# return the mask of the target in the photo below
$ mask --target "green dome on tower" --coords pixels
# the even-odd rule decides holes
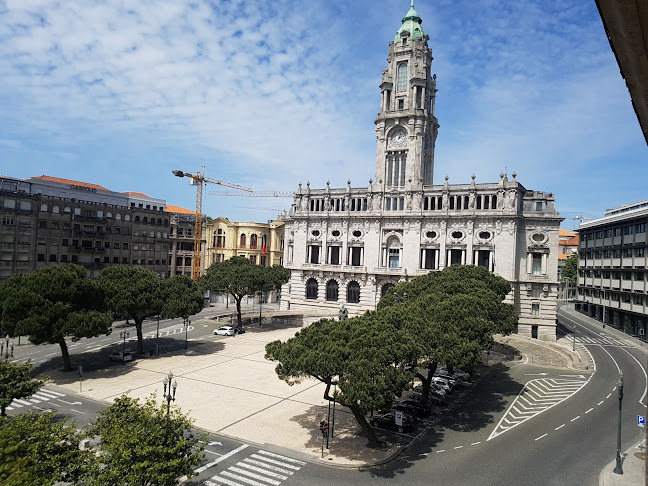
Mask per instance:
[[[426,36],[426,35],[421,26],[422,20],[419,16],[414,7],[414,0],[411,1],[411,6],[405,17],[402,20],[402,24],[396,35],[394,40],[395,42],[399,41],[401,37],[401,33],[405,31],[409,32],[411,38],[422,38]]]

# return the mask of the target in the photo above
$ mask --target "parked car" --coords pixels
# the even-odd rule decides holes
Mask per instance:
[[[430,405],[440,405],[445,403],[445,391],[441,390],[437,390],[432,387],[428,395],[427,403]],[[413,391],[410,394],[408,398],[421,401],[423,400],[422,389],[421,390]]]
[[[237,334],[244,334],[246,332],[244,328],[242,327],[234,327],[234,333]]]
[[[447,390],[438,383],[437,383],[433,380],[430,384],[430,393],[434,393],[443,397],[447,394]],[[422,385],[418,385],[412,389],[414,390],[412,391],[422,394],[423,390],[423,386]]]
[[[374,416],[370,418],[370,426],[392,430],[396,430],[399,432],[414,431],[415,423],[414,416],[408,413],[403,413],[402,422],[400,426],[396,424],[396,411],[391,411],[384,414]]]
[[[437,368],[435,375],[441,376],[446,375],[453,377],[451,378],[459,379],[465,381],[470,380],[470,374],[457,368],[453,369],[454,373],[450,375],[448,373],[447,367],[443,366]]]
[[[405,411],[411,413],[417,417],[422,418],[428,417],[431,413],[431,409],[429,405],[419,399],[403,399],[395,402],[392,408],[395,410],[400,410]]]
[[[450,393],[451,392],[452,392],[453,387],[447,379],[438,377],[433,377],[431,382],[435,384],[439,387],[445,390]]]
[[[213,331],[215,332],[213,332],[214,335],[233,336],[235,332],[233,327],[231,326],[223,326]]]
[[[131,353],[129,352],[121,353],[123,352],[114,352],[109,356],[109,360],[114,361],[124,362],[133,360],[134,359]]]
[[[451,386],[454,387],[458,384],[459,380],[456,378],[449,375],[443,374],[435,374],[434,378],[442,378],[448,381]]]

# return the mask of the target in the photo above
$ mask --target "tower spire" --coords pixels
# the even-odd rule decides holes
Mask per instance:
[[[411,0],[411,5],[409,10],[402,20],[402,24],[395,37],[396,42],[400,39],[403,32],[408,32],[411,38],[422,38],[427,36],[421,27],[422,21],[414,6],[414,0]]]

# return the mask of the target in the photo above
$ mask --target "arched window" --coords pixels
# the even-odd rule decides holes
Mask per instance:
[[[398,238],[392,235],[387,242],[387,264],[388,268],[400,268],[400,258],[401,246],[400,242]]]
[[[327,282],[326,287],[326,300],[329,301],[337,301],[338,299],[338,292],[339,286],[337,281],[332,279]]]
[[[120,213],[116,213],[115,218],[117,220],[121,220],[122,218],[121,214]]]
[[[254,248],[253,249],[257,247],[257,236],[256,234],[252,234],[250,238],[250,248]]]
[[[381,290],[381,298],[385,296],[390,289],[394,287],[394,284],[388,283],[384,285],[383,286]]]
[[[397,91],[406,91],[407,87],[407,63],[400,63],[397,68]]]
[[[314,278],[310,278],[306,283],[306,298],[309,299],[317,299],[318,295],[318,283],[316,279]]]
[[[148,223],[148,219],[145,215],[145,217],[143,217],[142,222],[144,223]],[[140,218],[136,217],[136,221]]]
[[[241,248],[245,248],[246,246],[246,235],[244,234],[243,233],[240,237],[240,246]]]
[[[360,303],[360,287],[359,283],[355,281],[351,281],[347,286],[347,303]]]

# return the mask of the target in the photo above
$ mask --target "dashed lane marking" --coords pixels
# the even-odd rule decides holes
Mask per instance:
[[[536,438],[535,441],[537,441],[547,436],[549,434],[547,433],[544,434]]]

